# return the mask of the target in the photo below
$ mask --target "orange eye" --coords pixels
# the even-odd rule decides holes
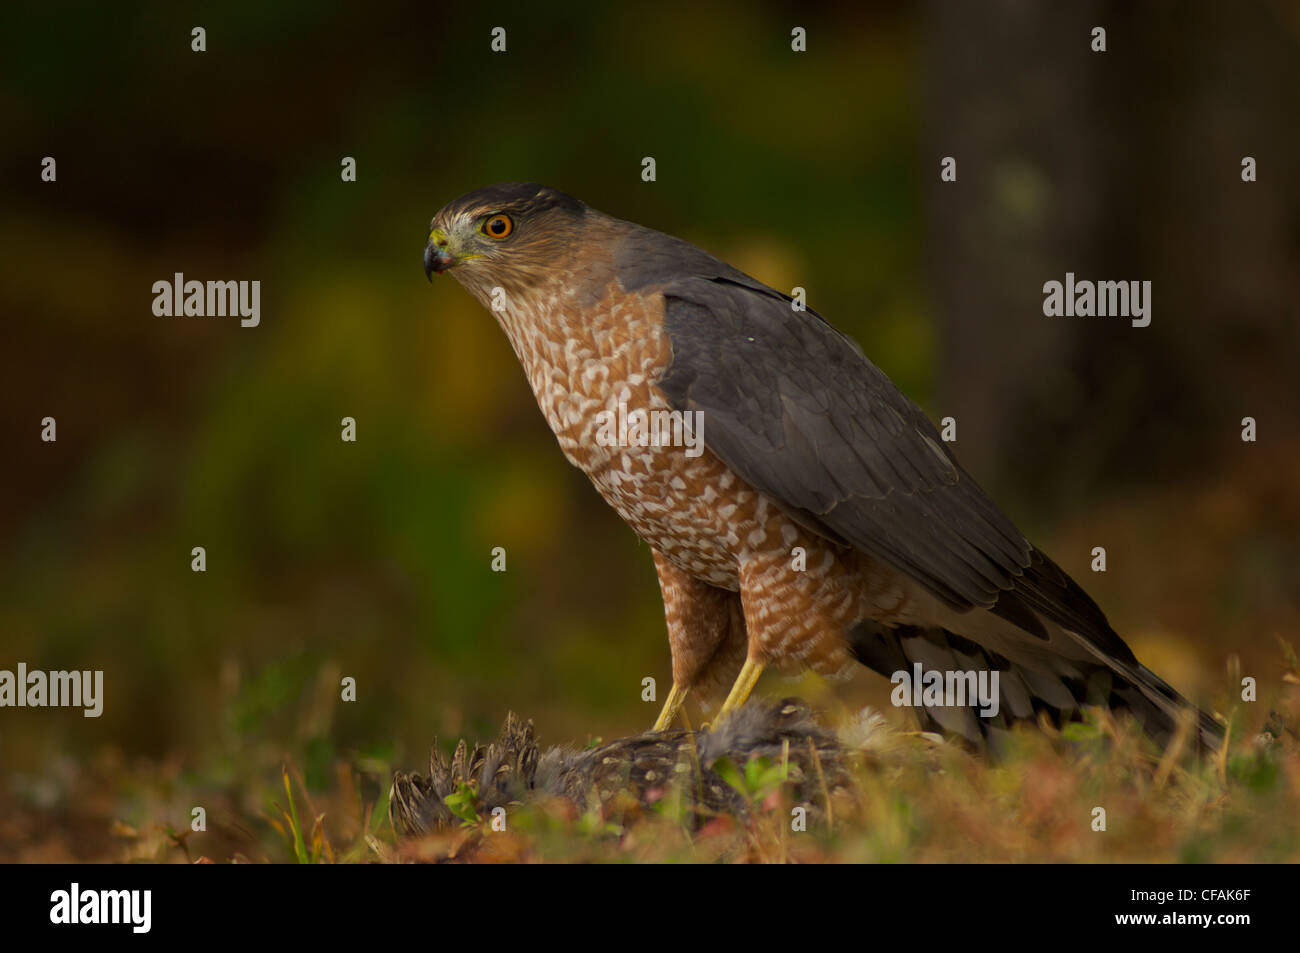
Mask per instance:
[[[502,239],[509,236],[513,230],[513,220],[507,215],[499,213],[492,216],[485,221],[481,229],[487,236],[497,239]]]

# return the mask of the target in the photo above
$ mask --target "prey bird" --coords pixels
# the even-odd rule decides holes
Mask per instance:
[[[665,608],[674,682],[654,729],[669,729],[689,691],[708,701],[727,692],[718,717],[742,706],[766,666],[846,676],[858,662],[888,676],[900,671],[997,673],[997,716],[969,705],[931,704],[917,711],[923,724],[983,747],[1018,721],[1069,720],[1090,703],[1130,711],[1157,741],[1168,742],[1184,717],[1201,746],[1217,747],[1222,729],[1142,664],[1079,585],[1028,540],[965,472],[928,417],[847,337],[816,312],[683,240],[607,215],[562,192],[530,182],[485,187],[451,201],[433,216],[422,260],[427,276],[448,272],[497,318],[566,457],[652,550]],[[626,420],[639,413],[643,421],[674,413],[694,422],[704,449],[609,438],[611,414]]]
[[[805,805],[814,821],[826,816],[828,798],[851,793],[850,748],[818,722],[809,706],[793,698],[770,704],[752,703],[711,731],[651,731],[585,749],[564,745],[541,748],[535,738],[533,724],[509,712],[494,743],[469,745],[462,738],[449,760],[433,746],[427,775],[396,773],[390,790],[389,815],[397,832],[410,838],[455,825],[459,815],[445,803],[450,795],[471,791],[474,813],[488,817],[494,809],[547,798],[563,798],[584,812],[593,809],[647,808],[676,787],[695,827],[712,816],[723,814],[747,820],[753,807],[720,774],[719,761],[742,767],[755,757],[783,767],[794,803]]]

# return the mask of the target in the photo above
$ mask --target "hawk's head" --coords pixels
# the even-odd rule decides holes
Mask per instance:
[[[553,273],[558,259],[577,245],[581,223],[588,210],[583,203],[559,191],[534,183],[505,183],[486,187],[461,196],[446,205],[433,217],[423,259],[426,275],[431,279],[433,274],[455,269],[452,275],[473,291],[494,285],[517,286],[531,283],[530,277]]]

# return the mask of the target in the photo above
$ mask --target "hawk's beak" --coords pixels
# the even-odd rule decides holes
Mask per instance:
[[[433,229],[430,235],[423,254],[424,271],[430,282],[434,273],[442,273],[457,263],[456,259],[450,248],[449,241],[443,229]]]

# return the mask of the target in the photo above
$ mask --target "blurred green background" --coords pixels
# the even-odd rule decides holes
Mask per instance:
[[[779,288],[796,286],[933,415],[959,419],[958,454],[1018,523],[1090,590],[1147,661],[1188,692],[1213,684],[1229,652],[1264,667],[1300,617],[1296,308],[1300,255],[1296,8],[1264,2],[1242,16],[1211,4],[881,3],[800,6],[703,2],[611,6],[312,3],[6,4],[2,35],[4,349],[0,358],[6,491],[0,504],[0,667],[104,669],[107,702],[97,721],[73,711],[0,711],[0,771],[29,785],[94,752],[177,761],[220,776],[254,748],[303,752],[311,782],[343,751],[416,766],[434,735],[487,734],[510,707],[536,719],[546,740],[610,737],[649,726],[659,706],[640,701],[641,678],[669,679],[662,609],[649,553],[560,455],[501,331],[453,281],[426,283],[419,263],[430,216],[452,197],[494,181],[537,180],[571,192],[599,209],[689,239]],[[1064,276],[1154,280],[1153,326],[1042,316],[1042,283]],[[245,330],[235,319],[154,317],[151,284],[180,270],[188,278],[261,280],[261,326]],[[843,687],[765,681],[765,691],[802,691],[825,702],[881,698],[873,675]],[[1108,546],[1110,572],[1088,572],[1091,546]],[[1239,441],[1242,416],[1259,419],[1260,443]],[[1260,181],[1240,182],[1241,156],[1258,157]],[[958,182],[938,182],[943,155],[958,158]],[[1106,54],[1088,49],[1094,24],[1110,30]],[[338,702],[341,677],[357,679],[358,702]],[[808,53],[790,52],[791,27],[808,29]],[[190,572],[191,547],[207,548],[207,573]],[[507,548],[508,572],[488,571],[494,546]],[[507,53],[489,51],[492,27],[507,28]],[[57,443],[39,441],[44,416],[57,418]],[[357,182],[340,181],[341,157],[356,157]],[[357,443],[339,440],[342,417],[357,419]],[[207,29],[207,52],[190,51],[191,27]],[[57,183],[38,178],[45,155],[57,158]],[[656,157],[658,181],[641,181],[641,157]]]

